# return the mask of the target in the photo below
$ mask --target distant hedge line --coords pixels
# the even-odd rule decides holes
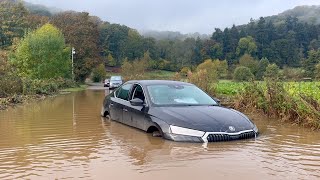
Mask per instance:
[[[61,89],[79,86],[71,80],[69,79],[57,78],[59,79],[50,79],[44,80],[34,79],[20,78],[19,76],[12,74],[4,74],[0,79],[0,98],[4,98],[13,95],[36,95],[34,94],[48,95],[53,94],[57,92]]]

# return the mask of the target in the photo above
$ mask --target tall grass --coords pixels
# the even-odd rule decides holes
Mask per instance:
[[[255,109],[260,110],[266,114],[270,116],[274,116],[279,118],[284,121],[288,121],[297,124],[311,127],[315,129],[320,129],[320,105],[319,100],[315,99],[315,97],[309,94],[303,92],[299,92],[291,93],[292,89],[288,89],[286,84],[282,82],[272,81],[267,81],[265,84],[254,82],[249,83],[244,86],[244,90],[239,93],[235,101],[235,107],[239,109]]]

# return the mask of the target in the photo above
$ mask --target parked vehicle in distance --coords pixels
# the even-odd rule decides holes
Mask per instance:
[[[220,106],[216,101],[200,89],[194,85],[189,83],[173,81],[153,80],[142,80],[138,81],[131,81],[127,82],[104,98],[101,115],[124,124],[140,129],[149,133],[153,133],[154,136],[162,136],[163,138],[175,141],[196,142],[200,142],[204,143],[209,142],[226,141],[251,138],[258,136],[258,129],[254,123],[245,115],[235,110]]]
[[[109,88],[112,89],[116,88],[122,85],[123,84],[122,77],[120,76],[111,76],[109,84]]]
[[[104,82],[104,87],[109,87],[110,85],[110,80],[109,79],[105,79]]]

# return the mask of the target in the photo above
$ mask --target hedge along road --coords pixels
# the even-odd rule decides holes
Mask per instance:
[[[28,104],[0,112],[0,179],[60,179],[64,178],[85,179],[210,179],[222,178],[227,179],[259,179],[315,179],[320,178],[320,133],[289,125],[283,125],[269,119],[263,119],[259,116],[254,114],[249,115],[259,127],[261,134],[257,139],[206,144],[177,143],[157,138],[143,132],[100,117],[100,111],[103,97],[110,92],[102,88],[91,88],[85,91],[67,94],[37,102]]]

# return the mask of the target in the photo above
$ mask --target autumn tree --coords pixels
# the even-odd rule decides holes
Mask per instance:
[[[0,1],[0,48],[2,47],[6,47],[12,45],[14,38],[20,38],[24,36],[25,32],[27,29],[27,23],[26,18],[28,14],[27,10],[21,2],[18,3],[14,1],[4,0],[6,1]]]
[[[36,79],[45,79],[61,77],[71,77],[70,48],[66,47],[64,37],[60,30],[50,24],[45,24],[45,25],[33,32],[26,35],[24,39],[19,43],[16,50],[11,58],[11,63],[17,68],[17,72],[20,76],[25,77]]]
[[[66,43],[75,48],[76,52],[74,59],[74,69],[75,77],[77,81],[84,81],[90,74],[93,68],[103,61],[99,58],[99,48],[98,46],[99,36],[97,20],[92,18],[88,13],[84,12],[80,13],[74,12],[64,12],[53,16],[52,21],[53,24],[62,30],[63,34],[65,35]]]

